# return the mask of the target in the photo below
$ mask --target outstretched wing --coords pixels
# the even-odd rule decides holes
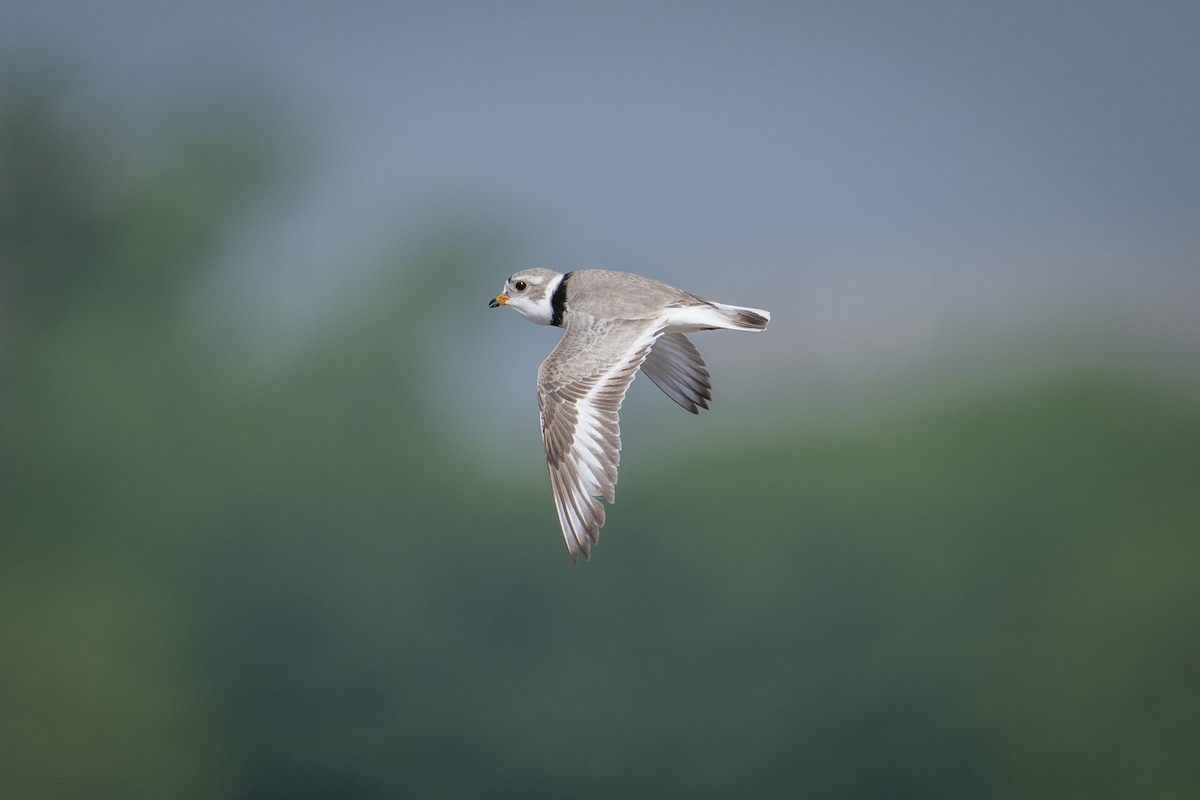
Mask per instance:
[[[692,342],[680,333],[665,333],[658,338],[642,366],[642,372],[668,396],[683,408],[694,414],[698,414],[700,408],[708,409],[708,401],[712,400],[710,375],[702,358]]]
[[[544,445],[556,508],[570,557],[574,563],[581,551],[587,559],[606,518],[600,498],[614,502],[621,444],[618,412],[630,383],[663,329],[657,320],[598,320],[577,311],[570,315],[563,338],[538,369],[538,395]]]

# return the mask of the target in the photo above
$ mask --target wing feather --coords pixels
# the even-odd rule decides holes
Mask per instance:
[[[586,560],[606,519],[602,499],[614,503],[621,445],[618,413],[629,385],[663,331],[657,320],[598,321],[581,313],[570,314],[564,336],[538,370],[538,395],[544,443],[552,491],[563,535],[572,561],[576,561],[581,552]]]
[[[701,408],[708,409],[708,401],[712,400],[710,375],[699,352],[687,337],[681,333],[665,333],[658,338],[640,370],[669,397],[686,410],[697,415]]]

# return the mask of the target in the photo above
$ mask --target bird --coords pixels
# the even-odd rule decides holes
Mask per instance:
[[[529,268],[512,274],[488,307],[509,307],[536,324],[564,328],[561,339],[537,370],[537,394],[544,447],[555,506],[570,559],[576,564],[580,553],[588,561],[606,518],[601,498],[614,504],[621,445],[618,413],[631,381],[640,370],[676,404],[696,415],[712,400],[709,370],[697,349],[685,334],[720,329],[762,332],[771,320],[769,311],[720,303],[633,273],[593,269],[559,272],[544,268]]]

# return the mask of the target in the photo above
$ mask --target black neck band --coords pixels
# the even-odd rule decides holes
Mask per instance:
[[[562,277],[551,298],[552,317],[551,321],[551,325],[559,327],[563,327],[563,316],[566,309],[566,293],[567,283],[573,272],[566,272]]]

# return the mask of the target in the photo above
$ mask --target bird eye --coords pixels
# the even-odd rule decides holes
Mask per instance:
[[[514,288],[518,291],[523,291],[529,286],[524,280],[519,280],[514,283]]]

